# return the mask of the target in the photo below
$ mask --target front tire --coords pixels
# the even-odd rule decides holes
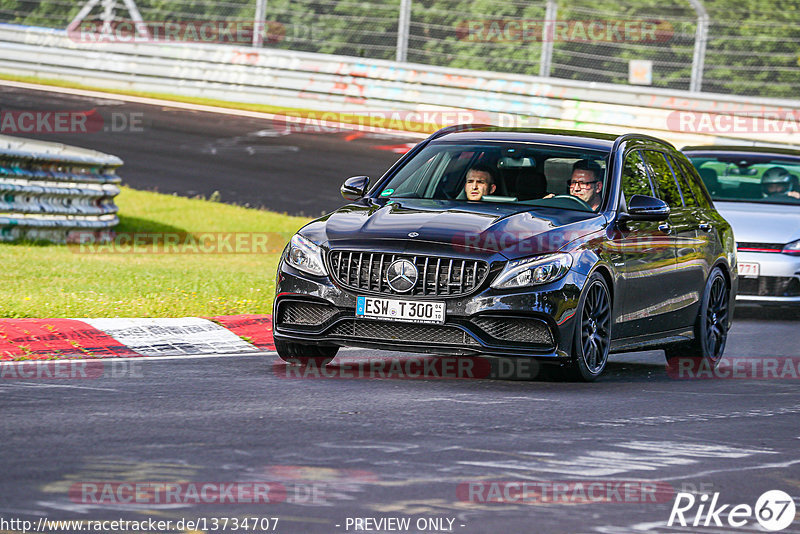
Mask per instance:
[[[695,336],[692,341],[675,345],[665,348],[665,356],[670,367],[677,366],[679,359],[686,358],[699,359],[712,369],[716,369],[722,357],[726,345],[729,317],[730,289],[726,278],[719,267],[715,267],[710,274],[706,284],[699,312],[695,324]]]
[[[606,366],[610,349],[611,333],[612,302],[608,286],[603,276],[595,272],[589,277],[584,291],[580,298],[575,317],[576,324],[572,352],[572,358],[567,373],[567,377],[573,380],[588,382],[596,380],[604,370]]]
[[[288,364],[304,366],[313,366],[317,368],[323,367],[332,361],[338,352],[339,347],[335,346],[325,346],[309,345],[300,343],[277,340],[274,341],[279,358]]]

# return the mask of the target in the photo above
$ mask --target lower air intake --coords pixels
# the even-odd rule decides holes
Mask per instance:
[[[278,311],[278,324],[285,325],[314,326],[322,325],[334,316],[337,312],[336,308],[330,305],[320,303],[289,301],[284,301],[279,304]]]
[[[549,346],[553,345],[553,338],[549,328],[545,322],[537,319],[493,317],[477,317],[471,321],[492,338],[501,341]]]
[[[469,334],[457,328],[449,326],[360,320],[347,320],[339,323],[330,331],[328,335],[368,340],[412,342],[449,345],[478,344]]]

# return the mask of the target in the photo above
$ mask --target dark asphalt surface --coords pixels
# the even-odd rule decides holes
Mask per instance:
[[[139,360],[121,376],[86,380],[0,379],[1,428],[4,452],[0,461],[1,517],[65,519],[191,519],[199,517],[280,517],[278,532],[293,533],[355,532],[346,522],[356,517],[451,518],[458,533],[533,532],[581,533],[668,532],[758,532],[754,520],[747,528],[666,527],[675,491],[720,493],[720,503],[753,504],[764,491],[778,488],[797,498],[800,493],[800,389],[796,380],[674,380],[665,373],[662,352],[615,355],[603,379],[591,385],[544,380],[526,382],[482,379],[312,379],[286,375],[286,366],[272,354],[201,359]],[[270,504],[131,505],[122,503],[88,504],[68,493],[75,483],[102,482],[280,482],[289,492],[286,502]],[[486,503],[459,493],[459,485],[484,481],[598,481],[647,481],[668,484],[669,492],[655,502]],[[796,356],[797,317],[792,320],[738,320],[729,340],[728,357]],[[334,373],[376,352],[351,349],[342,353],[331,368]],[[397,363],[428,357],[385,353],[380,356]],[[407,532],[448,532],[410,528]],[[784,532],[800,532],[798,522]]]
[[[75,112],[94,110],[103,118],[102,128],[92,133],[56,133],[40,132],[22,133],[18,136],[79,146],[113,154],[123,159],[124,165],[119,172],[125,184],[135,188],[189,196],[201,195],[207,197],[218,191],[223,202],[260,207],[296,215],[317,216],[334,210],[344,203],[338,189],[348,176],[365,175],[377,179],[399,158],[396,153],[372,147],[407,143],[415,140],[375,134],[355,134],[351,131],[308,133],[289,133],[284,122],[123,102],[107,98],[96,98],[8,87],[0,84],[0,111]],[[1,133],[11,135],[8,123]]]
[[[209,518],[279,517],[277,533],[403,532],[514,533],[762,532],[752,517],[744,527],[666,527],[676,491],[719,493],[719,503],[754,505],[761,493],[778,488],[800,500],[800,380],[673,380],[665,370],[661,351],[613,356],[605,375],[595,384],[578,384],[550,380],[518,381],[483,379],[319,379],[286,377],[287,367],[272,354],[160,360],[138,359],[103,379],[69,380],[0,378],[0,531],[21,531],[1,520],[75,519],[186,520]],[[397,156],[370,148],[371,144],[398,142],[363,138],[347,141],[340,135],[252,135],[269,128],[261,121],[141,107],[151,124],[146,134],[97,135],[84,141],[66,135],[57,140],[114,153],[128,160],[123,175],[132,186],[206,195],[218,189],[224,199],[307,213],[338,205],[338,186],[344,175],[381,173]],[[74,493],[77,484],[107,482],[276,482],[288,490],[286,501],[269,504],[92,504]],[[611,501],[583,500],[575,492],[567,502],[481,502],[458,491],[465,484],[483,482],[597,482],[644,481],[669,485],[670,492],[650,503],[608,494]],[[739,309],[725,356],[737,358],[798,357],[798,312]],[[118,107],[122,105],[0,88],[3,109]],[[401,365],[413,358],[430,361],[431,357],[352,350],[343,352],[330,369],[339,373],[367,357]],[[347,518],[410,518],[413,528],[355,530]],[[419,519],[445,519],[444,527],[416,529]],[[800,533],[799,521],[782,532]]]

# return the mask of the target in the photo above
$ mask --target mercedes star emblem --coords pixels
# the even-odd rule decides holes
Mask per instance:
[[[418,271],[415,265],[411,261],[404,259],[400,259],[391,263],[388,267],[386,274],[386,280],[389,286],[397,292],[402,293],[410,291],[416,284],[418,277]]]

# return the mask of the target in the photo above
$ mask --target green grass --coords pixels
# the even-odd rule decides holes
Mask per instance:
[[[161,317],[202,316],[253,313],[271,313],[277,262],[284,245],[295,231],[306,223],[307,219],[220,203],[134,190],[124,186],[116,201],[120,209],[119,233],[160,234],[188,234],[201,237],[203,233],[267,233],[267,247],[260,247],[260,253],[193,253],[191,247],[184,253],[155,253],[153,245],[144,245],[135,252],[119,252],[132,249],[125,241],[114,250],[108,246],[71,246],[33,243],[0,244],[0,254],[4,263],[0,279],[0,318],[40,317]]]

